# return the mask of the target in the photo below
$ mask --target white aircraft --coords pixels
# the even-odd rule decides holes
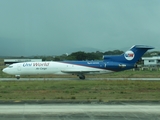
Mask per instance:
[[[81,79],[85,79],[85,74],[101,74],[115,72],[131,69],[136,67],[136,63],[143,55],[147,50],[152,49],[153,49],[153,47],[142,45],[134,45],[127,51],[121,55],[109,55],[103,56],[103,60],[99,61],[53,61],[33,62],[29,62],[17,63],[9,65],[8,67],[3,69],[3,72],[8,74],[15,75],[19,80],[20,76],[21,75],[27,75],[46,74],[69,74],[76,75]]]

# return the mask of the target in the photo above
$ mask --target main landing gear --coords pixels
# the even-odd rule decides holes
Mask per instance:
[[[85,79],[85,75],[79,74],[81,75],[76,75],[80,78],[78,79],[83,79],[84,80]]]
[[[14,76],[18,79],[16,80],[20,79],[20,75],[16,75]]]

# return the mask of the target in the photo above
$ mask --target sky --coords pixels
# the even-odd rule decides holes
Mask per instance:
[[[138,44],[143,45],[147,45],[152,46],[156,48],[155,50],[160,50],[160,0],[0,0],[0,56],[20,56],[43,55],[60,55],[79,51],[90,52],[100,51],[103,52],[116,49],[124,51],[128,49],[132,46]]]

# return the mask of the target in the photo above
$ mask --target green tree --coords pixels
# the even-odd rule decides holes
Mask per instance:
[[[75,52],[70,55],[71,57],[72,55],[74,59],[75,58],[77,60],[86,60],[87,56],[87,54],[85,52],[81,51],[77,52]]]
[[[125,52],[123,51],[118,50],[114,50],[112,51],[108,51],[104,52],[104,55],[119,55]]]

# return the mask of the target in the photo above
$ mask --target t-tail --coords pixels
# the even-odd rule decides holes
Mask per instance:
[[[131,48],[121,55],[105,55],[104,58],[104,62],[111,63],[115,65],[117,65],[121,67],[124,67],[124,69],[127,64],[128,66],[129,64],[130,68],[136,64],[141,58],[145,53],[146,51],[150,49],[154,49],[154,47],[143,45],[135,45],[131,47]]]

